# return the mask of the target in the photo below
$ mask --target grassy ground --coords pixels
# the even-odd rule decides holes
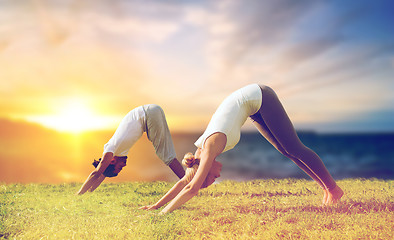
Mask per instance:
[[[339,181],[338,184],[344,189],[346,194],[341,203],[335,206],[323,208],[319,207],[322,194],[313,182],[304,180],[286,179],[282,180],[260,180],[245,182],[224,181],[200,191],[199,195],[174,212],[163,216],[157,215],[158,211],[137,210],[139,206],[155,203],[173,184],[164,182],[103,184],[95,192],[79,196],[72,195],[79,189],[80,184],[51,185],[47,184],[0,184],[0,238],[33,239],[394,239],[394,202],[394,180],[386,181],[374,179],[351,179]]]

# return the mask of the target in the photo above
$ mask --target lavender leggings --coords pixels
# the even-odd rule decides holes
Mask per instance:
[[[277,150],[290,159],[303,170],[323,188],[330,190],[336,187],[336,183],[317,154],[302,143],[298,137],[296,132],[286,112],[276,94],[270,87],[260,85],[262,93],[262,105],[258,112],[251,116],[250,117],[258,130]]]

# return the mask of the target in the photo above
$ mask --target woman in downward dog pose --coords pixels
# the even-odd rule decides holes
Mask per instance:
[[[220,176],[221,164],[215,160],[218,155],[233,148],[239,142],[241,126],[245,123],[246,119],[250,117],[259,132],[280,152],[294,162],[314,180],[319,184],[323,192],[323,205],[330,205],[339,201],[343,194],[342,190],[336,183],[317,154],[302,143],[298,137],[292,123],[289,118],[276,94],[270,87],[256,84],[250,84],[234,92],[223,101],[212,117],[205,131],[202,135],[195,143],[197,147],[195,155],[185,155],[184,161],[191,159],[197,160],[199,164],[195,171],[187,171],[185,177],[178,181],[174,186],[159,202],[154,205],[142,207],[141,209],[156,209],[171,201],[160,213],[172,212],[197,194],[200,188],[206,187],[213,183],[216,178]]]
[[[149,140],[153,145],[157,155],[179,178],[183,177],[185,172],[181,165],[177,160],[174,146],[170,132],[167,123],[163,109],[159,105],[153,104],[147,104],[136,108],[130,111],[122,120],[117,129],[112,137],[104,146],[103,158],[92,162],[95,168],[88,177],[82,187],[76,194],[81,195],[88,191],[92,192],[101,184],[106,177],[116,177],[122,169],[126,166],[127,156],[130,149],[138,140],[145,131]]]

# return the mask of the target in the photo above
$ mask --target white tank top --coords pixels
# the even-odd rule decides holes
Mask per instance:
[[[214,133],[219,132],[224,133],[227,138],[227,143],[223,152],[230,150],[240,141],[240,133],[242,125],[243,125],[248,117],[256,113],[260,109],[262,102],[262,93],[258,84],[250,84],[234,92],[223,101],[213,115],[205,131],[195,143],[195,146],[203,149],[206,139]]]

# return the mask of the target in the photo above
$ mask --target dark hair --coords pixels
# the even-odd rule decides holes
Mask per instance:
[[[109,177],[114,177],[118,175],[118,173],[114,173],[115,167],[115,165],[114,164],[110,164],[103,173],[104,176]],[[95,158],[92,164],[96,169],[97,167],[101,161],[101,158],[98,159],[100,160],[95,160]]]

